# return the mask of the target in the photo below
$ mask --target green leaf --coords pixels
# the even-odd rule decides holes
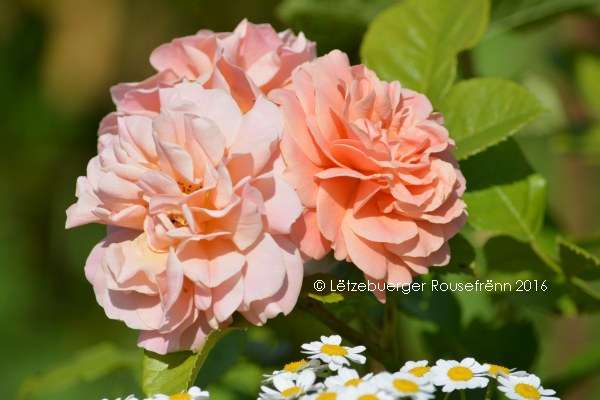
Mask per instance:
[[[323,295],[312,293],[308,293],[308,297],[309,297],[318,301],[325,304],[329,304],[336,303],[340,302],[344,300],[344,296],[338,292],[333,292]]]
[[[437,105],[450,88],[455,79],[457,62],[456,56],[460,51],[473,47],[480,39],[487,26],[489,14],[489,0],[406,0],[389,8],[376,17],[369,26],[361,47],[361,57],[363,62],[378,73],[381,78],[387,80],[399,80],[404,86],[425,94]]]
[[[348,52],[352,53],[356,51],[369,22],[383,9],[397,1],[398,0],[284,0],[276,7],[276,13],[285,24],[296,31],[303,31],[309,39],[318,42],[318,49],[321,54],[337,48],[341,48]],[[331,25],[336,27],[335,35],[331,35]]]
[[[492,20],[488,37],[504,31],[533,22],[567,11],[597,4],[597,0],[494,0],[492,6]]]
[[[469,223],[478,229],[487,231],[497,234],[507,234],[523,241],[532,241],[541,228],[545,207],[546,183],[542,176],[535,174],[525,180],[501,186],[495,186],[485,190],[466,194],[465,198],[470,214]]]
[[[538,275],[547,275],[549,271],[541,258],[536,254],[528,243],[521,242],[509,236],[497,236],[489,239],[484,246],[484,252],[489,269],[487,273],[500,272],[515,274],[518,273],[526,273],[532,278]]]
[[[124,351],[109,343],[101,343],[80,352],[70,360],[41,375],[26,380],[21,387],[19,392],[18,399],[28,399],[37,394],[53,392],[64,390],[81,382],[91,382],[97,380],[118,369],[123,368],[127,368],[136,371],[138,366],[138,351]]]
[[[579,278],[586,280],[600,280],[600,259],[582,248],[560,237],[557,241],[559,248],[560,257],[564,272],[568,276],[576,276]]]
[[[465,193],[464,197],[469,214],[469,224],[475,228],[499,235],[509,235],[519,240],[533,242],[541,228],[545,210],[546,182],[542,176],[533,173],[525,160],[522,153],[514,141],[510,140],[501,143],[474,157],[461,164],[471,190]],[[474,179],[470,181],[471,173]]]
[[[576,76],[579,89],[585,98],[591,110],[598,119],[600,119],[600,96],[597,94],[600,93],[600,57],[588,55],[584,55],[577,59],[576,66]]]
[[[475,258],[475,250],[469,241],[461,234],[458,234],[449,240],[449,244],[451,249],[451,258],[448,265],[440,268],[436,268],[435,272],[442,274],[454,273],[471,275],[475,274],[471,266]]]
[[[447,126],[451,135],[456,141],[455,155],[460,160],[480,152],[512,135],[540,114],[541,108],[537,98],[530,93],[524,88],[513,82],[496,78],[478,78],[461,82],[455,85],[444,100],[440,108],[445,117]]]
[[[595,256],[589,253],[583,249],[561,238],[557,240],[561,262],[563,269],[568,278],[569,290],[571,297],[577,305],[578,311],[600,311],[600,260]]]
[[[458,302],[455,294],[449,291],[444,291],[436,292],[431,289],[431,280],[426,277],[422,277],[414,282],[426,284],[421,289],[404,293],[398,293],[395,297],[397,307],[404,312],[418,319],[430,322],[441,329],[448,330],[455,332],[459,330],[462,316],[462,311]],[[436,278],[439,283],[444,280]]]
[[[142,366],[142,388],[145,394],[149,396],[159,393],[169,395],[180,393],[188,389],[194,382],[200,368],[206,359],[210,351],[220,338],[224,336],[230,330],[224,329],[213,331],[209,334],[203,347],[197,352],[185,351],[172,353],[164,355],[157,354],[149,351],[145,351]]]

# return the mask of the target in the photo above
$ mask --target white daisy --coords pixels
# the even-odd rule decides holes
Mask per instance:
[[[514,368],[510,369],[501,365],[487,363],[483,365],[486,369],[488,376],[492,378],[497,378],[500,376],[515,375],[520,376],[525,375],[529,375],[523,371],[518,371]]]
[[[505,394],[506,397],[512,400],[560,400],[559,398],[554,396],[556,392],[550,389],[544,389],[541,385],[540,379],[536,375],[531,374],[527,375],[519,375],[499,376],[498,379],[499,384],[498,389]]]
[[[373,379],[377,381],[378,386],[391,394],[395,398],[409,398],[415,400],[426,400],[434,398],[435,387],[431,384],[427,378],[423,377],[419,377],[407,372],[397,372],[392,374],[385,372],[380,374],[379,374]]]
[[[319,360],[313,359],[302,359],[285,364],[281,370],[276,370],[269,374],[265,374],[263,382],[270,382],[275,376],[286,373],[298,373],[306,369],[310,369],[316,372],[320,370],[324,367]]]
[[[369,380],[374,374],[370,373],[361,378],[356,370],[348,368],[342,367],[337,370],[337,375],[330,376],[325,379],[324,383],[326,388],[344,387],[357,386],[362,383]]]
[[[394,398],[381,389],[379,387],[373,380],[369,382],[364,382],[356,386],[347,387],[342,390],[337,396],[336,400],[391,400]]]
[[[308,354],[310,359],[319,359],[328,365],[329,369],[335,371],[339,369],[340,367],[350,365],[349,360],[360,364],[364,364],[366,360],[366,357],[360,354],[367,349],[363,346],[350,347],[342,346],[341,345],[342,338],[338,335],[334,335],[330,336],[321,336],[321,341],[315,341],[302,345],[303,353]]]
[[[147,400],[206,400],[210,398],[209,392],[201,390],[199,387],[193,386],[188,391],[176,394],[169,396],[162,394],[157,394]]]
[[[400,368],[399,372],[403,372],[412,374],[416,377],[426,377],[429,375],[431,368],[428,364],[428,360],[422,360],[418,361],[408,361]]]
[[[262,392],[259,399],[270,400],[295,399],[313,389],[316,377],[315,373],[311,369],[306,369],[297,374],[291,373],[285,373],[279,374],[273,377],[272,381],[274,388],[266,386],[261,387]]]
[[[442,392],[450,392],[457,390],[480,388],[486,387],[490,379],[486,377],[487,369],[482,365],[472,358],[465,358],[460,362],[453,360],[437,360],[436,365],[431,368],[430,375],[431,382],[437,386],[442,386]]]
[[[302,400],[340,400],[340,393],[346,389],[343,387],[336,387],[334,388],[327,388],[318,392],[314,394],[302,397]]]

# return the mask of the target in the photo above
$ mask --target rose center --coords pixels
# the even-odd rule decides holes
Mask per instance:
[[[201,188],[202,186],[203,185],[189,183],[178,181],[178,185],[181,191],[185,194],[189,194]]]
[[[325,344],[321,346],[321,352],[328,355],[333,356],[344,356],[347,354],[347,350],[343,347],[338,345]]]
[[[541,395],[537,389],[531,385],[524,383],[518,383],[515,387],[515,392],[524,398],[530,400],[539,400],[541,397]]]
[[[344,386],[349,387],[353,386],[357,386],[363,381],[359,378],[354,378],[347,380],[344,384]]]
[[[416,367],[412,368],[409,372],[413,375],[417,377],[422,377],[427,373],[430,371],[430,367],[426,366],[419,366],[421,367]]]
[[[301,393],[301,388],[297,386],[292,386],[294,387],[291,387],[282,391],[281,394],[282,396],[286,398],[291,397],[297,395]]]
[[[187,226],[187,222],[184,216],[180,214],[176,213],[172,213],[168,215],[168,217],[172,224],[176,227],[182,227]]]
[[[473,378],[473,374],[471,370],[468,368],[461,366],[457,366],[449,369],[448,373],[448,377],[453,380],[456,381],[467,381]]]
[[[291,362],[285,365],[283,369],[284,371],[294,373],[292,372],[296,372],[301,368],[307,364],[307,360],[299,360],[297,361]]]
[[[405,393],[417,393],[419,389],[419,387],[416,383],[406,379],[395,379],[393,382],[393,386],[399,391]]]

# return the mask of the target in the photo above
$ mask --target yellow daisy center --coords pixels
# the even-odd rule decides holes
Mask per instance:
[[[524,398],[530,400],[538,400],[542,397],[541,396],[540,392],[533,386],[529,384],[523,383],[519,383],[514,387],[515,392]]]
[[[358,386],[362,381],[362,379],[358,378],[354,378],[347,380],[344,384],[344,386],[349,387],[354,386]]]
[[[337,398],[337,394],[332,392],[326,392],[318,395],[315,400],[336,400]]]
[[[492,375],[496,376],[500,374],[507,375],[510,373],[510,370],[507,368],[499,365],[491,364],[490,365],[488,372]]]
[[[281,394],[282,396],[287,398],[290,397],[297,395],[301,393],[301,388],[297,386],[292,386],[294,387],[291,387],[282,391]]]
[[[343,347],[338,345],[324,344],[321,347],[320,351],[325,354],[332,356],[344,356],[348,354],[347,350]]]
[[[405,379],[395,379],[393,382],[393,386],[399,391],[405,393],[417,393],[419,390],[419,386],[415,382]]]
[[[418,377],[422,377],[427,373],[429,372],[431,368],[428,366],[419,366],[411,369],[409,372],[410,373],[415,376]]]
[[[467,381],[473,378],[473,372],[468,368],[461,366],[457,366],[450,368],[447,373],[448,377],[454,381]]]
[[[178,394],[172,395],[168,398],[171,400],[190,400],[193,398],[187,393],[180,393]]]
[[[307,361],[303,359],[304,360],[300,360],[292,362],[286,364],[283,369],[284,371],[293,373],[298,371],[299,370],[308,363]]]
[[[361,395],[359,398],[358,396],[358,400],[379,400],[378,397],[372,394],[367,394],[365,395]]]

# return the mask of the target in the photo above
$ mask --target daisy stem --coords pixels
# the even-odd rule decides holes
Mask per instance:
[[[460,396],[461,400],[466,400],[466,394],[465,390],[461,390],[460,392]]]
[[[487,387],[484,400],[491,400],[494,392],[495,386],[492,382],[490,382]]]
[[[448,400],[450,396],[451,392],[447,392],[449,393],[446,393],[443,399],[444,400]]]
[[[298,302],[298,306],[311,315],[319,320],[327,326],[334,332],[339,334],[355,345],[363,345],[367,348],[366,352],[374,359],[388,368],[391,361],[379,345],[366,335],[356,330],[343,321],[338,318],[319,302],[308,297],[301,297]]]

